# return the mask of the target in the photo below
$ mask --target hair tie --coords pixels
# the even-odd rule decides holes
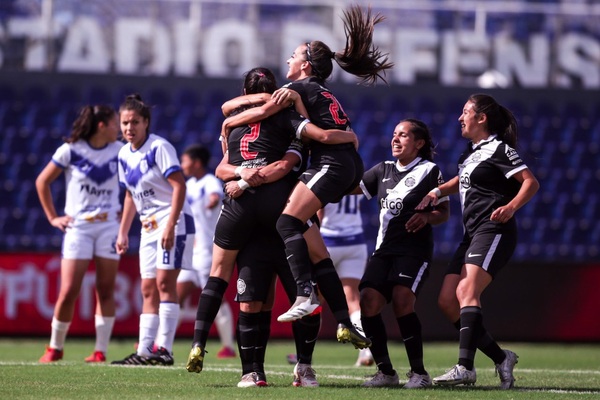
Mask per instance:
[[[264,77],[265,75],[265,74],[261,72],[257,72],[257,75],[260,77]]]
[[[335,59],[336,53],[337,52],[333,51],[331,53],[331,58],[334,59]]]

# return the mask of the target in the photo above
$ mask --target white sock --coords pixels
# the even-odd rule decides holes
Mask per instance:
[[[51,337],[49,347],[55,349],[59,350],[63,350],[68,330],[70,326],[71,322],[62,322],[53,317],[51,324]]]
[[[159,325],[159,315],[155,314],[141,314],[139,324],[139,336],[137,352],[138,355],[146,357],[150,356],[152,354],[151,350],[153,346],[155,338],[156,338]]]
[[[216,327],[220,337],[222,345],[229,348],[234,349],[233,324],[233,317],[231,308],[229,304],[224,300],[223,300],[220,307],[215,319]]]
[[[157,337],[155,342],[157,347],[163,347],[170,352],[172,352],[173,344],[178,323],[179,315],[179,306],[177,303],[161,302],[159,306],[159,316],[160,320]]]
[[[101,315],[95,315],[95,324],[96,338],[95,351],[100,351],[106,354],[108,346],[111,336],[115,320],[115,317],[105,317]]]
[[[360,311],[354,311],[350,316],[351,322],[356,326],[362,330],[361,315]]]

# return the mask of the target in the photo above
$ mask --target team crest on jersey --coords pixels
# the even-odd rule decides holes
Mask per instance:
[[[110,161],[108,167],[109,165],[109,171],[113,174],[115,174],[117,171],[117,165],[118,165],[116,161]]]
[[[415,179],[412,177],[407,177],[405,180],[405,185],[408,187],[413,187],[416,183]]]
[[[481,158],[481,153],[479,152],[475,152],[470,156],[470,160],[474,162],[476,162],[480,160]]]
[[[237,282],[237,290],[238,294],[243,295],[241,294],[245,293],[246,288],[246,284],[244,280],[242,279],[238,279]]]
[[[141,173],[144,174],[148,171],[148,164],[147,160],[143,159],[140,163],[139,166]]]

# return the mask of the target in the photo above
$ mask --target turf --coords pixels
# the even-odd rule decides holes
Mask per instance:
[[[269,345],[266,368],[269,387],[240,389],[235,387],[240,377],[239,359],[217,359],[218,343],[209,343],[204,370],[201,374],[189,373],[184,369],[190,344],[189,340],[177,340],[174,351],[175,367],[126,367],[103,364],[88,365],[82,360],[92,352],[93,342],[89,340],[68,339],[63,360],[51,365],[41,365],[37,361],[43,352],[46,339],[0,339],[0,374],[2,381],[0,399],[231,399],[264,398],[348,400],[363,398],[401,399],[575,399],[600,398],[600,345],[588,345],[510,343],[505,345],[520,356],[515,372],[517,380],[515,389],[510,391],[498,390],[499,381],[490,360],[478,353],[476,361],[478,380],[476,386],[449,388],[436,387],[424,390],[404,390],[400,388],[360,388],[361,383],[376,371],[373,367],[353,367],[358,353],[351,346],[323,340],[318,342],[313,363],[320,384],[320,388],[296,388],[291,386],[293,366],[286,363],[286,355],[293,351],[293,343],[285,341],[275,341]],[[457,343],[425,343],[425,365],[432,376],[439,375],[456,362]],[[404,348],[395,342],[390,347],[390,354],[402,381],[408,369]],[[122,358],[133,352],[133,340],[121,341],[113,340],[108,353],[109,360]]]

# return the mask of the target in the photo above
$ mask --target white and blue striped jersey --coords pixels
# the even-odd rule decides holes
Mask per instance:
[[[118,213],[121,209],[119,198],[119,186],[117,172],[117,156],[123,145],[119,142],[110,143],[99,149],[93,148],[86,140],[79,140],[73,143],[65,143],[58,148],[52,158],[53,163],[64,170],[66,182],[66,201],[64,210],[65,214],[74,218],[73,227],[90,222],[118,221]]]
[[[149,134],[147,139],[139,149],[133,150],[130,143],[126,144],[120,151],[118,156],[119,164],[119,181],[131,194],[146,233],[153,230],[158,226],[145,226],[151,220],[153,225],[158,224],[170,214],[173,190],[166,178],[173,173],[180,173],[181,169],[175,148],[166,140],[154,134]],[[187,215],[186,221],[192,218],[192,214],[189,204],[184,202],[182,213]],[[185,228],[189,233],[193,233],[194,229]]]
[[[192,177],[187,180],[186,184],[187,188],[186,195],[186,199],[191,208],[193,214],[196,231],[194,248],[200,247],[208,249],[212,253],[213,240],[215,229],[221,208],[219,205],[212,208],[208,208],[209,199],[212,194],[217,194],[222,200],[223,196],[223,186],[220,180],[216,178],[213,174],[206,174],[199,179]]]
[[[344,246],[365,243],[361,213],[360,208],[360,200],[365,196],[361,195],[349,195],[342,197],[340,202],[327,204],[323,209],[323,218],[322,216],[320,231],[327,247],[334,246]]]

